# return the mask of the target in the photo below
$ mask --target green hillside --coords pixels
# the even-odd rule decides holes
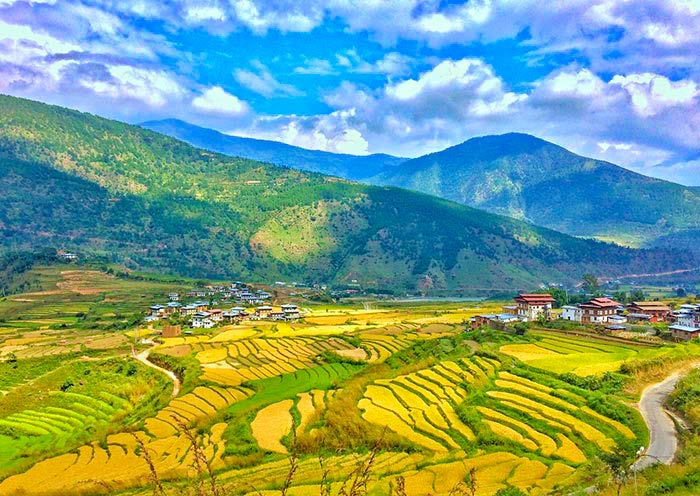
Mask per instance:
[[[392,188],[373,187],[200,150],[177,140],[144,129],[58,107],[0,95],[0,186],[4,194],[0,206],[0,242],[4,248],[51,246],[102,254],[127,265],[196,276],[235,277],[253,281],[292,280],[341,284],[355,280],[367,286],[397,289],[489,290],[526,288],[543,281],[573,282],[585,271],[605,275],[660,271],[693,265],[695,261],[667,250],[637,251],[575,238],[428,196]]]
[[[692,188],[641,175],[609,163],[578,156],[561,147],[529,135],[512,133],[473,139],[448,149],[405,162],[399,167],[370,179],[373,183],[398,186],[438,196],[492,212],[510,216],[573,235],[590,236],[631,245],[644,245],[664,235],[664,246],[674,246],[674,237],[691,238],[700,247],[700,188]]]

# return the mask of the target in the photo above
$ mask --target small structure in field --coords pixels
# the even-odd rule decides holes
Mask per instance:
[[[181,325],[169,325],[167,324],[163,326],[161,334],[163,338],[168,338],[177,337],[181,335]]]
[[[700,327],[693,327],[676,324],[672,324],[674,325],[668,326],[673,338],[677,340],[688,341],[692,339],[700,339]]]
[[[520,321],[520,318],[516,315],[505,313],[500,314],[485,314],[477,315],[469,320],[471,329],[476,329],[485,326],[501,330],[505,329],[506,324],[512,323]]]

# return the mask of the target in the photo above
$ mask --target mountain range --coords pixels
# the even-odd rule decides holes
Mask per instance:
[[[390,185],[422,192],[495,213],[508,216],[576,236],[591,237],[628,246],[653,246],[676,247],[700,252],[700,188],[685,186],[645,176],[610,163],[580,156],[547,141],[526,134],[510,133],[504,135],[475,138],[441,151],[405,161],[394,157],[383,165],[376,161],[376,155],[357,158],[370,161],[373,166],[363,166],[361,160],[341,169],[323,162],[312,169],[316,171],[378,185]],[[176,121],[162,121],[169,124],[146,123],[148,127],[173,136],[201,147],[235,156],[264,159],[260,147],[269,146],[269,142],[258,142],[257,155],[252,157],[245,145],[248,139],[233,137]],[[269,160],[279,165],[303,169],[310,168],[282,153]],[[298,154],[303,149],[293,147]]]
[[[428,195],[392,187],[378,187],[203,150],[153,131],[64,108],[7,96],[0,97],[0,246],[7,249],[49,246],[102,255],[128,266],[203,277],[233,277],[251,281],[289,280],[343,285],[356,282],[366,287],[392,290],[500,291],[534,288],[540,282],[576,282],[586,271],[606,276],[666,271],[697,266],[694,256],[664,249],[640,250],[574,237]]]
[[[407,159],[383,154],[375,154],[363,156],[340,154],[302,148],[274,141],[227,135],[211,129],[199,127],[177,119],[143,122],[140,126],[187,142],[195,146],[232,156],[241,157],[287,167],[341,177],[352,180],[364,180],[389,171]]]

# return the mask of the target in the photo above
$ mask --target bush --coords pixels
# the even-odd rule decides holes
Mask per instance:
[[[514,487],[510,487],[506,488],[503,488],[498,490],[495,494],[495,496],[527,496],[525,492],[524,492],[518,488]]]

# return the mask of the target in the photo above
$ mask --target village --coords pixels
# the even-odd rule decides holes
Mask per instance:
[[[183,324],[193,329],[210,329],[218,325],[237,323],[248,320],[295,321],[303,317],[298,305],[289,303],[273,306],[266,304],[272,297],[271,293],[261,290],[253,290],[243,283],[237,282],[228,285],[208,285],[201,289],[195,289],[183,295],[176,293],[169,293],[167,303],[151,305],[148,310],[148,315],[144,318],[144,322],[150,325],[163,320],[162,337],[179,337]],[[185,304],[181,302],[183,296],[188,299],[197,298],[208,298],[207,302],[201,299]],[[227,309],[221,308],[215,308],[225,303],[235,303],[239,305]]]
[[[470,326],[474,330],[484,326],[501,329],[519,322],[550,321],[556,320],[572,322],[593,326],[602,331],[611,335],[629,334],[632,327],[658,323],[668,323],[668,338],[677,341],[685,341],[700,338],[700,304],[682,304],[675,310],[661,301],[634,301],[626,305],[617,302],[609,296],[593,297],[589,301],[575,305],[564,305],[559,309],[555,309],[555,298],[547,293],[520,293],[514,300],[514,305],[503,306],[503,313],[477,315],[471,319]]]

